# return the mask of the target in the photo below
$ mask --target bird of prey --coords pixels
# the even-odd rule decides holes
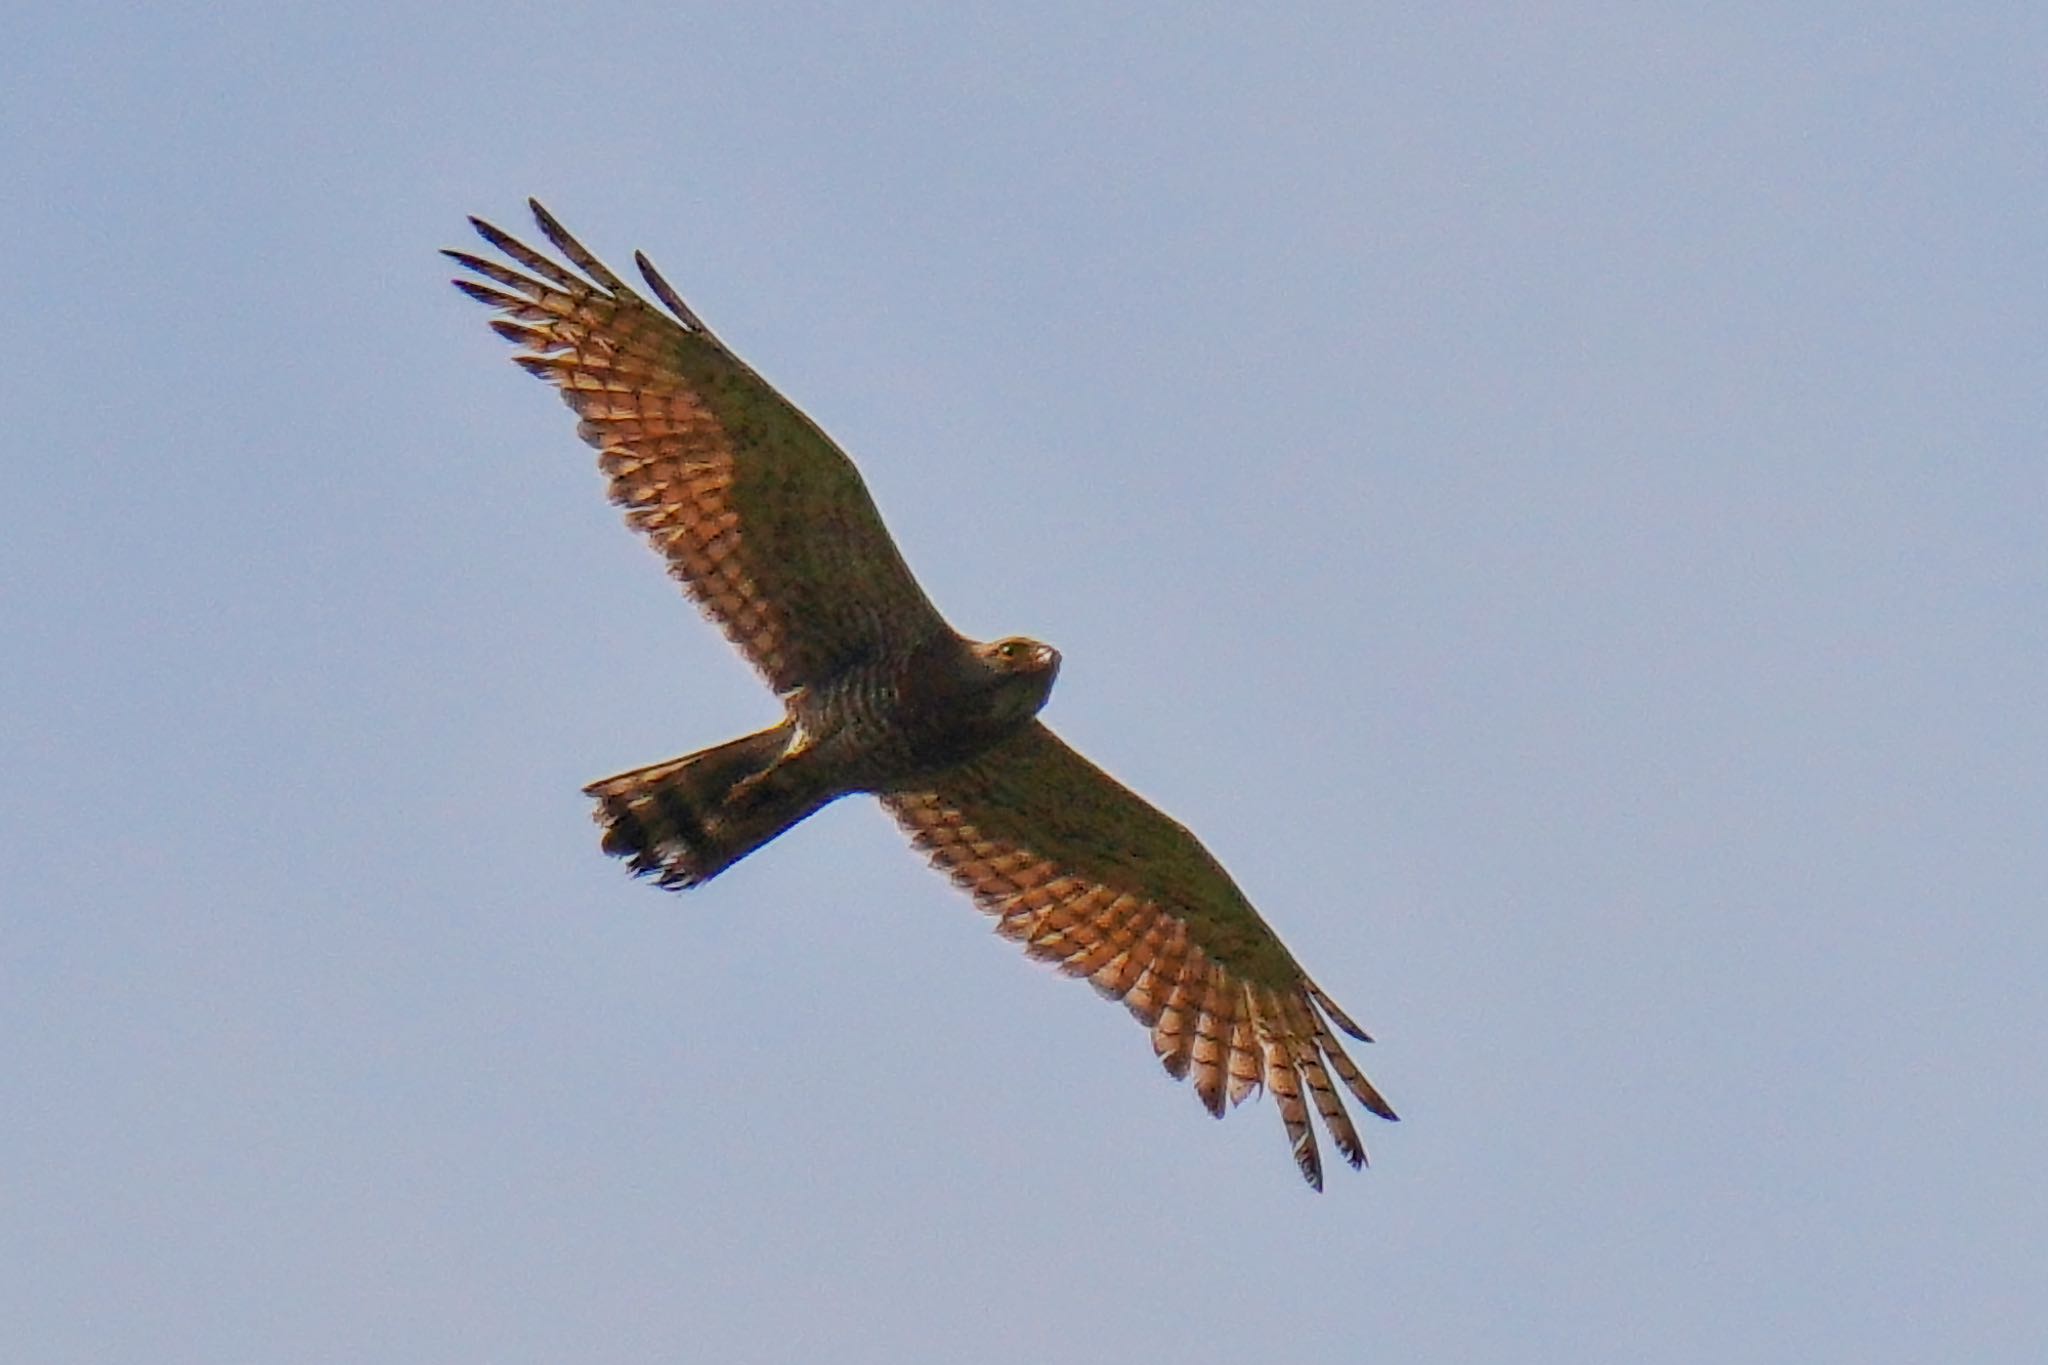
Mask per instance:
[[[641,253],[635,260],[659,308],[603,265],[534,200],[532,216],[567,266],[476,217],[473,228],[517,268],[458,250],[445,253],[478,278],[453,283],[498,313],[489,325],[520,349],[515,362],[560,390],[628,522],[647,536],[685,590],[778,693],[784,717],[767,730],[590,784],[604,849],[666,888],[700,885],[841,795],[874,793],[924,853],[1031,955],[1090,982],[1148,1027],[1159,1060],[1217,1116],[1262,1086],[1273,1094],[1302,1176],[1320,1190],[1323,1176],[1309,1104],[1353,1168],[1367,1156],[1330,1073],[1373,1114],[1397,1116],[1342,1049],[1332,1027],[1368,1039],[1299,964],[1194,835],[1079,755],[1039,720],[1061,660],[1056,649],[1026,637],[973,642],[950,628],[908,570],[852,462],[823,431],[725,347]]]

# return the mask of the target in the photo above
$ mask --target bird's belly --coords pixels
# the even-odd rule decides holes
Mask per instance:
[[[1015,727],[994,725],[974,696],[906,698],[891,676],[878,670],[851,674],[792,698],[791,711],[816,756],[849,791],[881,791],[898,788],[917,776],[968,761]]]

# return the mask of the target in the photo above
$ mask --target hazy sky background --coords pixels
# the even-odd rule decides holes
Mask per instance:
[[[17,1361],[2033,1361],[2048,1357],[2048,918],[2048,13],[2039,4],[1497,7],[977,6],[71,5],[0,20],[5,471],[0,513],[0,1356]],[[531,192],[616,265],[643,246],[714,327],[853,452],[914,567],[963,630],[1044,635],[1067,656],[1048,720],[1203,835],[1323,984],[1381,1040],[1360,1058],[1407,1119],[1367,1130],[1374,1167],[1302,1187],[1269,1099],[1210,1123],[1121,1009],[1021,958],[862,799],[842,803],[698,894],[661,895],[600,856],[580,784],[767,723],[774,703],[618,523],[568,415],[444,281],[470,211],[519,227]]]

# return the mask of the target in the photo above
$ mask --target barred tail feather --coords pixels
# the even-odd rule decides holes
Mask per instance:
[[[813,791],[783,764],[794,732],[789,722],[700,752],[601,779],[583,790],[598,802],[594,817],[604,828],[603,851],[626,860],[636,874],[651,877],[666,888],[683,889],[704,883],[818,809],[830,796]]]

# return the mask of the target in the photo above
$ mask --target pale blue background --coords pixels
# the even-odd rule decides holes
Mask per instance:
[[[2032,1361],[2048,1357],[2048,927],[2048,551],[2048,14],[2038,4],[1450,7],[1026,7],[62,6],[0,20],[5,469],[0,578],[0,1356],[17,1361]],[[914,566],[964,630],[1042,633],[1067,654],[1052,723],[1205,835],[1306,962],[1381,1041],[1362,1058],[1408,1119],[1369,1129],[1375,1167],[1303,1189],[1268,1101],[1211,1124],[1121,1011],[1024,960],[914,857],[869,801],[846,802],[699,895],[664,897],[600,857],[579,784],[765,723],[773,703],[616,521],[567,412],[510,364],[436,256],[475,210],[516,226],[532,192],[619,265],[644,246],[713,325],[855,453]]]

